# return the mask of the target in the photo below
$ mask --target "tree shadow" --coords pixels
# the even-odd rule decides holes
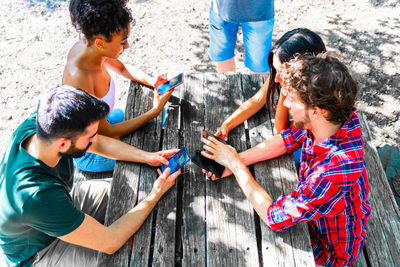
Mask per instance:
[[[384,130],[386,126],[395,127],[395,123],[400,119],[400,107],[399,103],[400,87],[400,73],[396,71],[395,63],[393,59],[400,57],[400,53],[397,48],[400,44],[400,36],[389,33],[400,27],[400,19],[384,20],[380,21],[380,30],[372,31],[357,30],[352,19],[344,19],[339,16],[333,16],[328,18],[329,23],[336,25],[342,25],[341,30],[330,30],[327,32],[321,32],[320,34],[329,46],[340,52],[341,58],[344,62],[354,74],[358,81],[360,88],[358,100],[364,102],[363,107],[358,109],[366,114],[373,133],[381,133],[387,139],[398,146],[400,142],[400,130],[393,133],[378,132]],[[374,107],[373,111],[367,107]]]

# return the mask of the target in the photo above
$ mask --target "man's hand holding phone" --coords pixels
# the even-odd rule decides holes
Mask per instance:
[[[227,177],[231,175],[232,175],[232,171],[230,169],[226,168],[224,168],[224,170],[220,177],[218,177],[213,173],[204,169],[202,169],[202,172],[207,175],[208,178],[214,181],[218,180],[218,179]]]
[[[160,166],[164,164],[168,164],[168,160],[175,154],[180,150],[178,149],[169,149],[171,150],[166,150],[155,152],[144,152],[147,156],[145,160],[146,163],[151,166]]]
[[[163,173],[159,168],[158,170],[158,174],[160,175],[155,182],[154,182],[152,191],[156,196],[160,197],[172,187],[175,183],[176,178],[181,174],[181,171],[179,170],[173,173],[172,174],[170,168],[166,168]]]
[[[203,156],[213,160],[227,168],[231,166],[232,162],[234,162],[237,160],[241,161],[240,160],[239,156],[235,149],[231,146],[224,143],[220,141],[215,137],[210,136],[207,139],[203,137],[201,140],[204,143],[203,148],[206,150],[201,152]]]
[[[224,167],[224,166],[217,162],[213,159],[209,158],[213,155],[208,155],[203,153],[207,153],[207,151],[203,151],[197,150],[194,154],[192,160],[195,164],[202,168],[203,172],[204,173],[213,180],[216,180],[220,178],[225,177],[231,174],[229,170]],[[206,140],[210,137],[212,137],[226,145],[225,141],[218,138],[204,130],[202,134],[203,138],[202,139]]]
[[[188,154],[187,148],[184,146],[183,148],[176,152],[173,156],[169,158],[168,164],[161,166],[161,171],[163,171],[164,172],[168,167],[170,170],[170,174],[174,173],[182,168],[190,159],[189,155]]]

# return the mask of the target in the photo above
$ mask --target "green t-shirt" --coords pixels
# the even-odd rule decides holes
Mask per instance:
[[[22,146],[23,141],[36,132],[36,113],[34,113],[21,124],[12,136],[0,165],[0,253],[4,254],[7,262],[10,266],[30,266],[32,260],[36,253],[50,244],[56,237],[66,235],[81,225],[85,214],[76,208],[69,193],[72,185],[72,179],[73,167],[71,159],[61,158],[57,166],[52,168],[30,155]]]

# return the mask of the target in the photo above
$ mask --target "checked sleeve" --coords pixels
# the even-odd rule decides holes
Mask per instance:
[[[297,129],[293,126],[281,131],[281,137],[282,137],[286,147],[288,153],[292,153],[301,147],[304,141],[306,131],[304,130],[299,130]]]
[[[270,207],[268,208],[267,219],[268,224],[273,231],[285,231],[290,227],[300,222],[305,222],[317,219],[322,216],[332,216],[342,212],[345,207],[345,202],[342,190],[336,185],[327,179],[322,177],[317,177],[306,183],[299,183],[296,189],[289,195],[282,195],[272,203]]]

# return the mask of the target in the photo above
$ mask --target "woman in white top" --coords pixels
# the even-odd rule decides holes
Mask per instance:
[[[156,79],[139,70],[124,64],[117,59],[129,47],[128,40],[133,19],[124,1],[96,0],[71,0],[69,8],[72,25],[82,34],[82,38],[74,44],[68,54],[63,76],[62,83],[82,89],[108,103],[111,111],[114,105],[115,93],[114,83],[107,69],[111,70],[131,80],[136,81],[152,87],[156,87],[165,81],[164,77],[160,76]],[[123,121],[123,113],[113,111],[109,114],[108,119],[116,114],[118,118],[111,123],[106,119],[100,120],[98,133],[110,137],[119,138],[134,131],[150,120],[158,116],[171,95],[172,91],[159,96],[157,90],[154,90],[153,108],[135,118]],[[77,164],[78,160],[74,162],[79,169],[87,171],[105,171],[113,168],[113,164],[105,168],[96,169],[86,166],[88,161],[98,161],[92,158],[85,160],[85,164]],[[105,162],[98,162],[97,165],[105,165]]]

